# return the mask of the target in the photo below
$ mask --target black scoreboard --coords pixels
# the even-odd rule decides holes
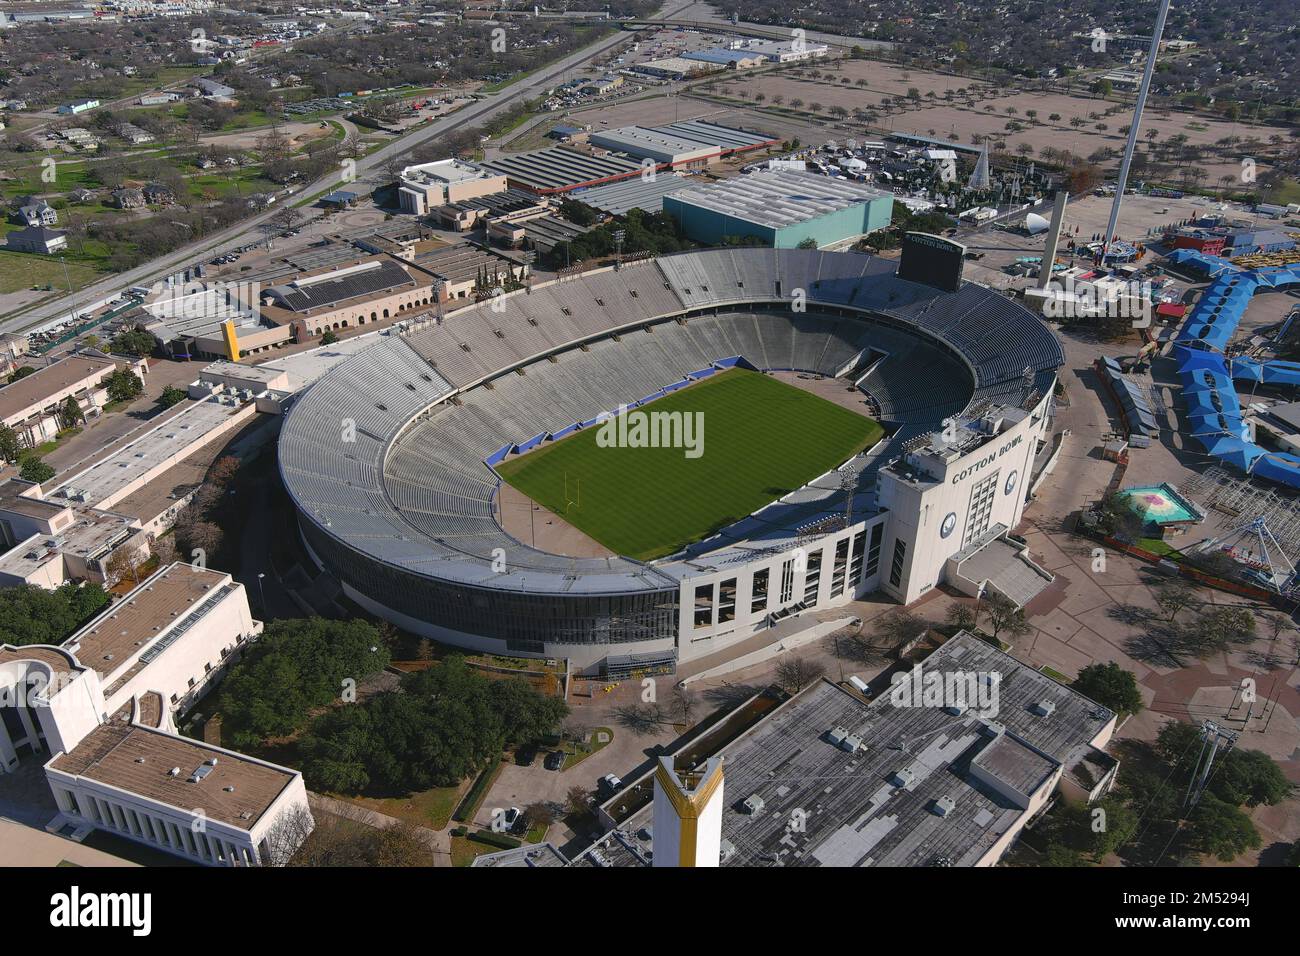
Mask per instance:
[[[902,245],[900,265],[897,274],[899,278],[928,285],[947,292],[956,292],[960,290],[966,249],[964,245],[939,236],[918,232],[910,232],[905,234]]]

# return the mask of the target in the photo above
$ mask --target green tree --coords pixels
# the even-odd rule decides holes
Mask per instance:
[[[339,336],[332,330],[327,330],[322,334],[321,341],[321,345],[329,345],[337,343],[339,340]]]
[[[39,456],[29,455],[22,458],[19,476],[24,480],[39,484],[45,482],[54,477],[56,470],[42,460]]]
[[[1239,806],[1255,807],[1261,804],[1274,805],[1291,796],[1293,787],[1278,764],[1266,754],[1260,751],[1233,749],[1226,756],[1218,771],[1211,779],[1210,790],[1226,802]]]
[[[949,626],[961,630],[973,630],[977,625],[977,615],[973,605],[962,602],[956,602],[948,607],[946,614],[946,621]]]
[[[118,369],[107,379],[106,388],[110,401],[117,402],[129,401],[142,393],[143,389],[143,381],[133,372],[126,369]]]
[[[1188,819],[1182,832],[1186,848],[1194,852],[1215,857],[1222,862],[1230,862],[1246,850],[1257,849],[1261,844],[1261,837],[1250,818],[1236,806],[1219,799],[1211,793],[1205,793]]]
[[[564,218],[580,226],[592,226],[599,220],[599,212],[582,202],[571,199],[566,199],[560,204],[559,211]]]
[[[116,353],[144,357],[152,355],[158,342],[152,334],[140,328],[122,331],[110,341],[110,350]]]
[[[184,390],[172,385],[168,385],[163,390],[159,398],[159,405],[164,409],[169,408],[185,400],[188,396],[187,392]]]
[[[1134,674],[1122,668],[1115,662],[1091,664],[1081,670],[1071,686],[1076,691],[1117,713],[1120,717],[1141,712],[1143,708],[1143,700]]]
[[[0,459],[6,462],[11,463],[18,460],[22,447],[21,441],[14,429],[8,426],[0,426]]]
[[[399,690],[377,694],[361,705],[333,709],[317,719],[301,743],[304,773],[313,788],[350,792],[401,794],[456,783],[499,760],[506,744],[528,742],[555,731],[569,710],[561,700],[543,695],[521,679],[491,680],[466,664],[463,658],[452,654],[438,665],[405,677]]]
[[[60,405],[56,412],[56,419],[60,430],[71,429],[84,419],[80,405],[74,396],[68,396]]]
[[[11,384],[28,376],[34,373],[37,370],[31,366],[22,366],[9,374],[6,379],[7,384]]]
[[[269,737],[289,735],[303,726],[311,710],[342,700],[347,688],[382,670],[390,660],[374,626],[363,620],[335,621],[318,618],[278,620],[268,625],[261,639],[253,645],[222,685],[221,710],[238,746],[255,746]]]
[[[110,596],[97,584],[80,585],[70,582],[52,590],[25,584],[0,590],[0,644],[26,645],[35,644],[59,645],[110,603]]]

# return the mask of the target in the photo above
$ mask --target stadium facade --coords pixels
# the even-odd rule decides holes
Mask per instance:
[[[801,250],[735,249],[684,253],[539,285],[444,316],[416,315],[334,369],[296,402],[280,437],[280,471],[298,509],[304,544],[359,605],[413,632],[458,646],[517,656],[568,658],[576,670],[613,676],[674,666],[723,650],[795,614],[843,604],[880,589],[906,604],[943,580],[965,589],[993,546],[1015,552],[1005,534],[1018,523],[1050,419],[1052,386],[1063,357],[1054,337],[1033,314],[1000,294],[968,282],[954,294],[895,277],[897,263],[857,254]],[[736,365],[767,371],[792,370],[840,378],[859,389],[890,433],[877,446],[678,554],[648,563],[624,557],[576,558],[540,551],[507,534],[497,519],[498,462],[595,424],[602,413],[645,402]],[[1027,561],[1011,553],[1012,569],[986,573],[975,585],[1023,589]]]

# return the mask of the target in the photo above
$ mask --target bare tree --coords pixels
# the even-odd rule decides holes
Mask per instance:
[[[140,554],[134,546],[125,546],[115,550],[105,564],[105,569],[112,583],[116,584],[122,582],[129,576],[135,585],[139,585],[139,577],[138,572],[142,562]]]
[[[962,630],[973,630],[977,625],[977,613],[974,607],[969,604],[959,602],[951,605],[946,614],[946,620],[949,625]]]
[[[673,701],[675,709],[680,718],[680,722],[689,727],[692,722],[692,714],[696,701],[695,694],[683,686],[679,684],[673,687]]]
[[[1173,578],[1159,583],[1155,589],[1155,599],[1158,607],[1168,615],[1168,622],[1173,623],[1180,612],[1198,603],[1195,588],[1182,578]]]
[[[545,802],[535,802],[525,807],[523,811],[523,821],[525,830],[530,830],[536,827],[544,827],[549,828],[555,821],[557,816],[551,805]]]
[[[581,816],[591,813],[591,793],[585,788],[581,786],[574,786],[567,791],[565,799],[565,807],[572,814]]]
[[[807,658],[792,655],[782,659],[775,670],[778,684],[789,693],[797,693],[823,676],[825,669],[820,663]]]
[[[1023,610],[1012,600],[997,592],[992,592],[986,598],[983,606],[994,638],[1000,640],[1003,633],[1010,637],[1020,636],[1030,630],[1031,626],[1025,618]]]
[[[267,857],[261,861],[266,866],[309,866],[314,864],[295,857],[315,828],[316,824],[310,811],[305,806],[299,805],[281,814],[268,831],[265,840]]]
[[[889,648],[896,649],[904,646],[925,634],[930,626],[929,622],[902,608],[898,608],[889,612],[873,623],[873,633]]]
[[[636,735],[641,736],[656,732],[664,726],[672,723],[657,703],[635,703],[621,706],[615,710],[614,715],[619,724]]]

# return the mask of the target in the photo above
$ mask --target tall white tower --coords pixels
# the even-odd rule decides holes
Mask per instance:
[[[711,757],[703,768],[692,771],[676,771],[672,757],[664,756],[655,768],[653,807],[653,866],[658,867],[718,867],[720,862],[723,797],[722,757]]]
[[[1170,0],[1160,0],[1151,43],[1141,82],[1136,97],[1133,115],[1116,185],[1116,190],[1105,234],[1102,241],[1102,251],[1103,263],[1118,230],[1120,212],[1131,164],[1135,151],[1144,108],[1157,61],[1167,16],[1170,6]]]

